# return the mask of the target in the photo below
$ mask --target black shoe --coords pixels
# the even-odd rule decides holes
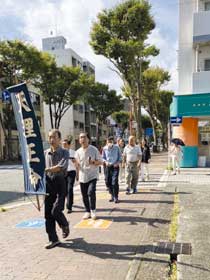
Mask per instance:
[[[119,201],[117,197],[114,202],[117,203],[119,203]]]
[[[126,190],[126,194],[129,195],[130,193],[130,189],[128,187]]]
[[[69,235],[70,232],[69,227],[70,226],[64,226],[66,227],[62,227],[62,237],[65,238]]]
[[[57,241],[53,241],[55,242],[51,241],[47,244],[45,245],[45,249],[51,249],[59,245],[60,243],[60,242],[58,239]]]
[[[135,189],[137,188],[133,189],[133,194],[136,194],[137,193],[137,189]]]
[[[109,202],[113,202],[114,200],[114,198],[112,196],[109,200]]]
[[[68,209],[67,211],[67,215],[68,214],[72,213],[72,209]]]

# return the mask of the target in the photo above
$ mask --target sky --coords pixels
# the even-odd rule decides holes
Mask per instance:
[[[49,37],[52,30],[54,35],[63,35],[67,40],[67,48],[69,47],[76,51],[80,56],[85,58],[95,65],[96,75],[96,80],[103,83],[109,84],[110,88],[116,90],[119,94],[122,86],[122,82],[115,72],[110,70],[111,64],[107,59],[102,56],[95,55],[89,44],[89,35],[92,24],[96,19],[99,12],[103,9],[108,9],[123,1],[117,0],[35,0],[31,1],[25,0],[0,0],[0,40],[11,39],[20,39],[31,43],[41,50],[42,46],[42,38]],[[156,27],[148,39],[149,43],[154,44],[160,49],[160,55],[151,59],[151,64],[159,66],[170,72],[171,80],[166,86],[166,88],[177,92],[177,74],[178,18],[178,0],[149,0],[152,7],[151,12],[156,24]]]

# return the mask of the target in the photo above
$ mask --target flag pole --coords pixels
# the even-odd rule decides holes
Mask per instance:
[[[36,194],[36,199],[37,205],[36,209],[37,208],[40,213],[41,209],[41,208],[38,194]],[[18,81],[18,80],[16,72],[14,76],[15,83],[17,86],[19,82]]]

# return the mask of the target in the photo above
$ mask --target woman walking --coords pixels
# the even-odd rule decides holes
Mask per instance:
[[[151,157],[149,145],[148,146],[147,141],[146,139],[142,139],[141,144],[142,157],[141,164],[141,180],[144,181],[145,181],[145,176],[146,174],[146,179],[148,182],[149,178],[149,160]]]

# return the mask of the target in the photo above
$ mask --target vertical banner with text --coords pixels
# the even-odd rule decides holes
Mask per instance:
[[[12,103],[16,121],[21,147],[22,161],[24,169],[24,174],[25,194],[46,194],[45,181],[45,160],[42,142],[41,135],[39,127],[32,104],[29,92],[25,83],[7,88],[7,91],[10,96]]]

